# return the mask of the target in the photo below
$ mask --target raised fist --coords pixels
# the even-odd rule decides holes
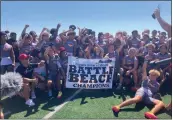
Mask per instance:
[[[30,25],[25,25],[25,28],[28,28],[29,26]]]
[[[57,26],[57,28],[60,28],[61,26],[60,22]]]

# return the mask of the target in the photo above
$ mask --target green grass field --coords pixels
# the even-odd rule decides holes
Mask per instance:
[[[113,92],[116,90],[105,90],[107,91],[99,90],[82,90],[78,95],[67,104],[59,111],[55,113],[52,117],[52,119],[69,119],[71,118],[76,119],[80,119],[84,118],[87,119],[93,118],[102,119],[108,119],[115,118],[119,119],[124,118],[133,119],[131,118],[138,119],[143,119],[144,117],[144,112],[148,111],[149,109],[150,108],[144,106],[141,104],[128,106],[121,110],[121,111],[118,115],[114,115],[114,114],[111,109],[113,105],[114,105],[118,104],[124,100],[134,96],[134,93],[125,91],[117,93]],[[19,97],[15,97],[11,99],[7,99],[3,101],[4,105],[4,112],[9,111],[12,113],[8,115],[4,118],[9,119],[36,119],[43,118],[45,115],[54,110],[55,107],[60,104],[66,99],[72,95],[76,90],[72,89],[69,89],[64,92],[62,99],[59,100],[55,98],[49,99],[47,97],[47,93],[41,92],[36,96],[39,97],[35,100],[36,106],[31,108],[27,107],[24,103],[24,100]],[[163,111],[161,111],[158,115],[159,118],[166,119],[171,119],[172,117],[173,116],[169,115]],[[168,104],[171,100],[171,96],[169,95],[165,95],[165,96],[161,98],[163,99],[164,103]]]

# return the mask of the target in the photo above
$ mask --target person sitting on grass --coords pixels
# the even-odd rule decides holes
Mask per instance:
[[[25,98],[26,102],[25,104],[30,106],[34,106],[36,104],[31,100],[34,99],[36,98],[36,96],[34,91],[35,87],[35,83],[36,84],[38,80],[37,79],[33,77],[33,74],[34,68],[40,67],[44,66],[44,61],[38,62],[40,63],[31,64],[29,61],[29,56],[25,54],[21,54],[19,57],[19,59],[21,63],[17,68],[16,71],[17,73],[21,74],[21,75],[23,78],[23,87],[22,91],[19,92],[19,94],[20,96]],[[32,99],[30,99],[30,87],[31,89],[31,97]]]
[[[120,76],[120,82],[117,88],[119,90],[121,89],[123,82],[123,76],[126,77],[132,74],[133,76],[135,85],[133,89],[136,91],[137,87],[138,80],[137,76],[137,72],[138,62],[137,58],[135,57],[136,53],[136,49],[134,48],[130,48],[128,52],[128,55],[125,56],[123,60],[123,70],[124,74]]]
[[[147,112],[145,113],[145,117],[149,119],[157,119],[157,116],[155,114],[165,107],[164,103],[163,102],[152,97],[154,94],[158,92],[160,84],[156,81],[159,76],[160,76],[160,72],[154,69],[150,70],[149,72],[149,76],[147,76],[146,67],[147,69],[147,62],[145,62],[144,65],[143,70],[143,74],[142,78],[143,82],[141,88],[137,90],[135,97],[129,99],[125,101],[118,105],[112,107],[112,110],[117,113],[119,112],[122,107],[128,106],[132,104],[138,103],[142,101],[147,104],[152,104],[154,105],[153,109],[149,112]]]

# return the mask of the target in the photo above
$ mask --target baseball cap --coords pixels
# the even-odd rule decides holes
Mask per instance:
[[[18,35],[14,32],[11,32],[10,35]]]
[[[6,35],[7,34],[3,31],[0,31],[0,36]]]
[[[60,47],[59,50],[61,52],[65,51],[67,50],[63,47]]]
[[[20,54],[19,59],[20,60],[25,60],[29,58],[29,56],[25,54]]]
[[[29,34],[33,36],[37,36],[36,32],[34,31],[30,31],[30,33]]]
[[[71,28],[73,30],[77,29],[76,28],[76,26],[75,25],[71,25],[70,24],[69,29]]]
[[[104,35],[103,32],[99,32],[98,35],[99,36]]]
[[[132,34],[137,33],[139,32],[137,30],[133,30],[132,33]]]

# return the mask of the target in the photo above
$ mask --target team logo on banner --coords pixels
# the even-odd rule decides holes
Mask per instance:
[[[69,88],[75,88],[92,89],[110,89],[112,88],[112,84],[113,78],[114,73],[115,59],[86,59],[69,56],[68,61],[67,77],[66,82],[66,87]]]

